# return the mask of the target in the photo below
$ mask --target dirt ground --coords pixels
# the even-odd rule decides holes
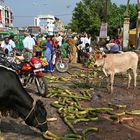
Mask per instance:
[[[132,85],[131,87],[128,91],[127,86],[127,77],[124,75],[117,75],[115,78],[114,92],[113,94],[109,94],[106,88],[107,82],[106,84],[106,79],[98,78],[98,79],[95,85],[92,89],[91,91],[93,96],[91,101],[85,101],[81,102],[82,106],[87,107],[111,107],[108,105],[126,105],[126,107],[125,111],[129,111],[133,110],[140,109],[140,71],[138,71],[137,88],[133,89]],[[99,119],[97,122],[85,123],[81,123],[77,126],[77,130],[78,129],[89,127],[95,127],[99,128],[99,132],[92,134],[90,134],[87,138],[87,140],[140,140],[140,115],[132,115],[130,116],[132,119],[121,122],[120,123],[112,121],[108,115],[106,114],[101,114],[99,115]],[[5,117],[7,118],[2,118],[0,122],[0,129],[2,138],[0,138],[0,140],[14,140],[43,140],[41,133],[37,130],[26,125],[23,120],[19,119],[14,119],[10,117]],[[50,105],[51,103],[55,101],[55,98],[41,98],[45,106],[48,113],[48,118],[55,117],[59,120],[49,123],[48,122],[49,130],[60,136],[62,136],[70,132],[69,128],[64,123],[57,112],[57,110]],[[81,78],[74,78],[70,81],[65,81],[50,83],[48,83],[49,87],[54,86],[63,88],[68,89],[74,91],[78,91],[82,89],[78,88],[80,89],[74,87],[73,84],[74,81],[81,81]],[[54,76],[59,77],[68,77],[79,73],[86,70],[79,64],[75,64],[77,65],[71,65],[68,73],[63,74],[56,72],[55,71]],[[31,88],[27,90],[33,98],[39,98],[39,96],[35,94],[34,93],[34,88]],[[116,111],[121,112],[123,111],[116,109]]]

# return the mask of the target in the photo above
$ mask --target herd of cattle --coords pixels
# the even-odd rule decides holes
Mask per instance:
[[[24,120],[27,125],[35,127],[41,131],[41,132],[45,132],[48,129],[47,124],[47,113],[44,107],[42,102],[40,100],[36,101],[33,100],[33,99],[27,92],[23,87],[16,73],[11,69],[7,68],[3,66],[0,66],[0,111],[5,111],[11,109],[17,112],[22,119]],[[103,72],[106,76],[110,75],[111,83],[111,92],[113,92],[114,75],[117,73],[124,72],[128,71],[128,78],[129,76],[128,84],[128,88],[130,87],[130,83],[132,78],[130,72],[127,70],[131,69],[133,71],[134,79],[134,87],[136,87],[137,68],[138,66],[138,55],[134,52],[124,52],[116,54],[104,54],[101,52],[97,52],[94,57],[95,57],[95,67],[102,67]]]

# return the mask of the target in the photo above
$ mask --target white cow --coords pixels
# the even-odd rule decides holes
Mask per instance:
[[[105,75],[107,76],[110,75],[111,81],[111,93],[113,92],[114,76],[117,73],[125,72],[128,71],[128,78],[129,76],[128,84],[128,88],[130,87],[130,83],[132,78],[130,72],[127,70],[131,69],[133,71],[134,79],[134,87],[136,87],[137,70],[138,62],[138,55],[134,52],[125,52],[114,54],[104,54],[101,52],[97,52],[95,55],[95,65],[93,66],[97,67],[101,66]]]

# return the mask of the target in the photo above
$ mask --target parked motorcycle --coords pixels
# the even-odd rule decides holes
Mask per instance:
[[[56,52],[56,61],[55,59],[56,63],[55,61],[55,67],[58,72],[64,73],[68,71],[69,67],[69,62],[63,59],[62,56],[61,52],[62,51],[58,50]]]
[[[40,58],[36,57],[34,57],[29,61],[31,62],[25,62],[21,60],[23,60],[22,56],[8,57],[7,58],[2,56],[1,54],[0,56],[0,63],[7,67],[11,68],[16,71],[19,76],[20,79],[22,84],[26,87],[29,84],[35,82],[35,84],[37,88],[39,94],[44,97],[46,96],[48,92],[48,88],[46,79],[44,77],[44,72],[43,74],[44,68],[43,69],[42,64]],[[17,64],[18,62],[19,60],[19,64]]]

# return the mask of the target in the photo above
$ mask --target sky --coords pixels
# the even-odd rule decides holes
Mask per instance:
[[[14,26],[20,27],[29,25],[33,25],[33,20],[35,16],[42,14],[49,14],[54,15],[63,20],[65,24],[69,23],[71,19],[72,15],[72,12],[77,2],[81,1],[79,0],[5,0],[5,4],[11,7],[13,11],[14,15]],[[127,0],[113,0],[111,1],[117,4],[126,4],[127,2]],[[137,2],[137,0],[130,0],[132,4]]]

